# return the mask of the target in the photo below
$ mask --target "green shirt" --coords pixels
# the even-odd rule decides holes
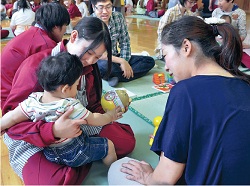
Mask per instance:
[[[123,16],[120,12],[112,12],[112,14],[110,18],[108,28],[110,33],[112,44],[112,55],[117,56],[118,56],[126,60],[127,61],[129,61],[131,57],[130,36],[129,38],[129,36],[126,22]],[[94,12],[91,16],[96,17],[95,13]],[[118,53],[118,49],[119,47],[119,51]]]

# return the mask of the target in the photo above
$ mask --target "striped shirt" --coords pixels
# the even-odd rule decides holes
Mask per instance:
[[[84,119],[89,116],[89,111],[81,104],[79,100],[72,98],[67,98],[56,101],[55,101],[48,103],[44,103],[40,102],[41,99],[43,95],[43,92],[38,92],[30,94],[28,98],[19,104],[24,114],[31,120],[35,122],[39,121],[40,120],[44,120],[47,122],[54,122],[62,115],[72,106],[74,107],[74,111],[73,112],[69,117],[71,119]],[[54,147],[57,146],[61,146],[67,143],[72,140],[70,139],[61,138],[61,139],[57,141],[54,144],[50,145]]]
[[[184,16],[190,16],[195,15],[194,13],[187,9],[184,14],[185,15],[182,15],[179,4],[177,4],[177,5],[167,10],[163,16],[161,17],[158,28],[157,32],[158,36],[157,42],[156,53],[157,57],[160,58],[162,57],[162,54],[160,53],[161,47],[161,34],[164,27],[166,25],[179,19]]]
[[[22,140],[15,140],[11,138],[5,133],[3,137],[4,142],[8,148],[9,150],[9,159],[11,167],[20,178],[23,179],[22,170],[29,158],[38,152],[42,151],[44,149],[35,146],[29,143]],[[81,76],[81,84],[80,91],[78,91],[78,96],[77,94],[78,99],[80,98],[82,105],[86,106],[88,103],[85,89],[85,76]],[[97,126],[81,125],[81,129],[87,134],[90,136],[92,135],[99,134],[102,128],[102,126]],[[59,46],[63,46],[63,42],[59,42],[57,46],[52,49],[51,55],[53,56],[63,51],[62,47]]]
[[[127,25],[123,16],[120,12],[112,12],[112,14],[110,18],[108,28],[109,30],[112,43],[112,53],[114,56],[118,56],[124,59],[127,61],[129,61],[131,57],[131,53],[130,38],[128,32]],[[91,16],[96,17],[95,13],[94,12]],[[119,47],[120,51],[119,53],[118,50],[118,49]],[[117,44],[118,46],[118,48],[117,49]]]

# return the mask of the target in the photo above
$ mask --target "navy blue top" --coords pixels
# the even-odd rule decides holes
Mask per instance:
[[[184,175],[187,184],[244,184],[250,184],[250,85],[240,79],[217,76],[203,76],[199,75],[179,82],[172,88],[165,108],[164,116],[155,137],[151,150],[158,154],[162,151],[166,157],[176,162],[187,164]]]

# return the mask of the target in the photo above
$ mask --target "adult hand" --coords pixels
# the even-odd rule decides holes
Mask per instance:
[[[132,180],[138,182],[142,184],[146,184],[149,183],[150,178],[154,170],[151,165],[143,161],[138,162],[138,161],[131,160],[127,163],[123,163],[122,165],[121,172],[128,174],[126,177],[127,179]]]
[[[74,120],[70,119],[69,117],[73,111],[74,109],[74,107],[72,106],[60,117],[56,121],[53,126],[53,129],[54,137],[59,138],[71,138],[79,136],[82,132],[81,128],[80,130],[80,125],[83,124],[87,124],[86,120],[82,119],[78,119]]]
[[[123,76],[128,79],[135,76],[133,74],[133,69],[132,68],[128,62],[129,61],[124,60],[126,59],[120,58],[122,59],[120,65],[120,67],[123,72]]]

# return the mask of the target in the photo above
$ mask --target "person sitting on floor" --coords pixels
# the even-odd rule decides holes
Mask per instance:
[[[35,20],[35,14],[32,10],[30,6],[27,2],[26,0],[19,0],[18,5],[18,11],[13,14],[11,20],[10,24],[10,28],[12,29],[15,36],[17,36],[30,28],[30,27]]]
[[[77,55],[81,60],[84,70],[79,84],[77,97],[86,108],[92,112],[105,113],[101,105],[102,83],[99,70],[96,62],[103,54],[107,55],[108,61],[107,66],[111,67],[112,50],[111,49],[111,40],[107,26],[99,19],[93,17],[86,17],[78,22],[71,34],[69,39],[65,39],[58,43],[54,48],[41,51],[28,57],[19,68],[11,85],[7,99],[2,110],[4,115],[11,110],[15,109],[19,103],[26,99],[32,92],[44,91],[37,81],[36,72],[37,68],[43,58],[52,55],[67,51],[71,54]],[[59,119],[54,122],[47,123],[41,120],[36,122],[26,121],[13,126],[7,130],[4,136],[4,141],[9,150],[9,157],[10,163],[15,172],[23,179],[25,185],[80,185],[88,174],[91,164],[75,168],[50,162],[47,160],[42,152],[44,146],[48,146],[60,138],[71,138],[81,135],[81,129],[80,126],[84,120],[73,120],[68,117],[75,110],[71,106]],[[118,158],[124,157],[133,151],[136,141],[131,127],[127,124],[123,124],[116,121],[102,127],[83,125],[81,127],[86,127],[89,136],[96,135],[110,139],[114,144],[116,152]]]
[[[66,28],[70,21],[70,18],[67,9],[61,5],[56,3],[49,3],[44,5],[37,10],[35,14],[35,24],[28,30],[24,32],[7,43],[3,50],[1,54],[1,106],[2,109],[7,98],[12,85],[13,80],[17,70],[25,59],[34,54],[43,50],[55,47],[58,41],[60,42],[65,32]]]
[[[232,19],[232,23],[231,23],[238,31],[243,42],[247,35],[246,24],[246,15],[245,11],[241,9],[235,4],[234,5],[234,0],[220,0],[218,4],[219,4],[219,7],[215,9],[212,13],[212,17],[220,18],[223,15],[230,15]]]
[[[154,18],[159,18],[164,15],[164,14],[166,10],[166,0],[163,0],[163,2],[161,2],[161,6],[159,8],[158,5],[158,0],[148,0],[146,8],[146,15],[147,15]]]
[[[77,88],[84,68],[78,56],[69,54],[68,52],[63,52],[54,56],[50,56],[42,60],[38,68],[37,75],[38,82],[44,90],[43,92],[34,92],[30,94],[28,98],[21,102],[15,109],[10,111],[0,118],[1,134],[3,134],[5,130],[21,122],[27,121],[28,119],[34,122],[41,120],[48,122],[54,122],[66,112],[70,107],[74,107],[74,112],[70,115],[70,119],[79,120],[86,120],[87,124],[85,125],[95,126],[103,126],[121,118],[123,113],[121,110],[120,106],[108,111],[104,114],[98,113],[94,113],[85,108],[78,99],[75,98],[77,94]],[[78,167],[95,161],[102,160],[105,165],[110,166],[117,158],[113,142],[106,138],[92,136],[88,136],[85,128],[81,128],[82,132],[81,135],[74,138],[63,138],[59,139],[49,146],[44,148],[43,153],[49,161],[73,167]],[[85,124],[83,122],[81,126]]]
[[[112,69],[109,77],[104,76],[107,72],[107,59],[104,57],[97,62],[102,78],[108,81],[109,85],[113,87],[117,86],[118,82],[128,82],[135,79],[139,78],[145,75],[154,67],[155,63],[154,59],[152,57],[148,56],[131,55],[130,39],[125,20],[123,16],[120,12],[112,12],[112,0],[93,0],[91,1],[94,11],[92,16],[97,17],[103,21],[108,26],[112,42]],[[121,49],[118,53],[117,45]]]
[[[148,0],[138,0],[136,8],[136,13],[140,15],[144,15],[146,12],[146,7]]]
[[[158,37],[157,42],[157,46],[155,50],[156,56],[158,59],[162,59],[161,48],[161,42],[160,42],[162,30],[164,26],[174,21],[179,19],[184,16],[193,15],[195,15],[196,14],[192,12],[191,9],[197,2],[197,0],[191,0],[193,1],[187,0],[179,0],[178,4],[172,8],[168,9],[165,13],[161,18],[159,23],[157,31]]]
[[[82,15],[75,3],[75,0],[68,0],[68,6],[67,7],[69,8],[67,8],[71,19],[73,19],[77,17],[82,17]]]
[[[6,13],[6,9],[5,4],[6,6],[6,0],[1,0],[0,11],[1,9],[1,21],[5,19],[7,14]]]
[[[109,185],[136,185],[140,184],[145,185],[172,185],[176,184],[187,185],[248,185],[250,182],[249,170],[250,164],[249,156],[250,152],[250,143],[249,139],[250,129],[250,75],[244,73],[239,70],[239,66],[241,62],[242,50],[242,43],[239,35],[232,25],[226,23],[213,25],[209,25],[199,18],[194,16],[185,16],[177,21],[165,26],[163,30],[161,39],[166,71],[170,72],[177,83],[171,90],[165,108],[165,113],[154,138],[151,150],[159,156],[159,162],[155,168],[144,161],[140,161],[127,158],[116,161],[110,168],[108,175]],[[225,42],[221,47],[217,44],[215,37],[221,35]]]
[[[85,2],[82,1],[84,0],[76,0],[76,5],[81,13],[82,17],[90,16],[89,15],[89,13],[88,8]]]

